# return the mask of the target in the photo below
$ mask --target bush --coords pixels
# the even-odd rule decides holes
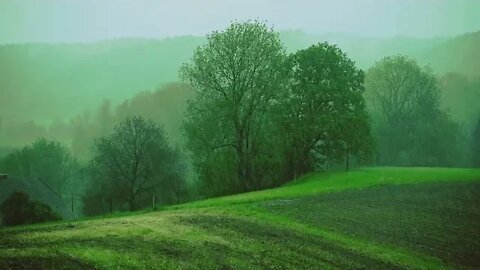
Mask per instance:
[[[0,206],[0,213],[1,211],[3,225],[9,226],[38,223],[43,222],[56,220],[60,220],[61,218],[58,214],[53,211],[50,206],[37,201],[30,200],[27,194],[20,192],[13,192]]]

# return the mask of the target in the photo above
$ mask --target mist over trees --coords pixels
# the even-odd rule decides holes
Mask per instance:
[[[383,57],[367,69],[352,60],[351,55],[331,43],[300,42],[295,50],[284,45],[278,32],[259,21],[233,22],[227,29],[214,32],[195,44],[192,57],[178,70],[182,81],[161,86],[152,91],[140,92],[122,102],[112,99],[97,100],[99,104],[94,110],[86,110],[67,120],[57,119],[49,124],[7,116],[0,117],[0,171],[23,178],[37,178],[83,210],[83,214],[94,215],[141,209],[154,206],[178,203],[199,198],[230,194],[279,186],[308,172],[347,169],[366,165],[395,166],[480,166],[480,79],[472,75],[476,72],[438,74],[416,62],[418,58],[402,55]]]
[[[71,142],[73,154],[82,160],[87,161],[92,157],[91,148],[96,138],[107,135],[113,131],[113,128],[127,117],[138,116],[153,120],[157,125],[162,125],[168,134],[168,138],[172,144],[177,145],[182,142],[182,138],[180,127],[183,120],[187,100],[193,95],[193,90],[188,86],[178,83],[172,83],[161,87],[154,91],[147,91],[139,93],[133,97],[124,101],[116,106],[109,100],[103,100],[101,104],[93,111],[83,113],[73,118],[70,123],[72,137]]]
[[[459,144],[462,138],[458,124],[454,123],[445,111],[441,108],[439,91],[436,78],[428,68],[421,68],[415,61],[404,56],[395,56],[382,59],[367,71],[366,86],[366,99],[369,105],[375,135],[377,139],[377,163],[382,165],[419,166],[454,166],[461,151]]]

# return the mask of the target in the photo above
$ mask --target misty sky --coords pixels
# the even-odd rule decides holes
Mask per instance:
[[[310,33],[320,34],[334,32],[368,36],[387,37],[400,35],[404,36],[427,37],[452,36],[480,30],[480,0],[302,0],[148,0],[4,0],[0,0],[0,43],[37,42],[85,42],[124,37],[141,37],[158,38],[182,35],[204,35],[213,30],[225,28],[232,20],[258,19],[266,20],[278,30],[300,30]]]

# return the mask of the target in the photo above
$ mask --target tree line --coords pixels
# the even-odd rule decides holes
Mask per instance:
[[[261,21],[233,22],[224,31],[216,31],[207,36],[207,42],[195,49],[191,60],[183,65],[179,72],[183,83],[176,86],[189,100],[185,109],[178,107],[178,114],[169,117],[182,119],[180,139],[172,141],[158,119],[168,117],[162,113],[168,105],[160,95],[144,94],[120,105],[114,115],[108,102],[102,103],[95,122],[85,121],[80,117],[75,120],[77,137],[73,141],[74,152],[81,152],[84,159],[79,161],[70,153],[70,149],[57,142],[40,139],[30,145],[9,154],[0,163],[1,171],[27,178],[35,177],[43,181],[65,197],[71,192],[80,190],[84,214],[94,215],[123,210],[135,210],[162,204],[171,204],[202,197],[209,197],[274,187],[313,171],[349,168],[366,165],[399,166],[480,166],[480,110],[469,112],[474,120],[467,128],[456,120],[442,103],[441,82],[429,68],[420,67],[414,60],[405,56],[394,56],[381,59],[370,69],[363,71],[337,46],[326,43],[320,43],[288,55],[277,32]],[[180,129],[180,119],[175,127],[168,130]]]

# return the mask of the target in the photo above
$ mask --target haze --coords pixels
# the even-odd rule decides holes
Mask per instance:
[[[25,1],[3,0],[0,4],[0,43],[47,42],[51,43],[66,42],[90,42],[114,38],[133,37],[163,38],[168,36],[191,35],[202,35],[217,29],[224,29],[233,19],[240,20],[260,18],[274,25],[277,30],[300,30],[311,34],[340,33],[374,37],[410,36],[419,37],[449,37],[480,29],[480,1],[472,0],[426,0],[422,1],[404,0],[365,0],[322,1],[308,0],[303,1],[267,0],[262,1],[248,0],[244,1],[220,0],[196,1],[175,1],[171,0],[157,1],[144,0],[140,1],[123,0],[119,1],[107,1],[79,0],[65,1],[61,0]]]
[[[480,269],[480,30],[480,0],[178,0],[0,0],[0,269]]]

